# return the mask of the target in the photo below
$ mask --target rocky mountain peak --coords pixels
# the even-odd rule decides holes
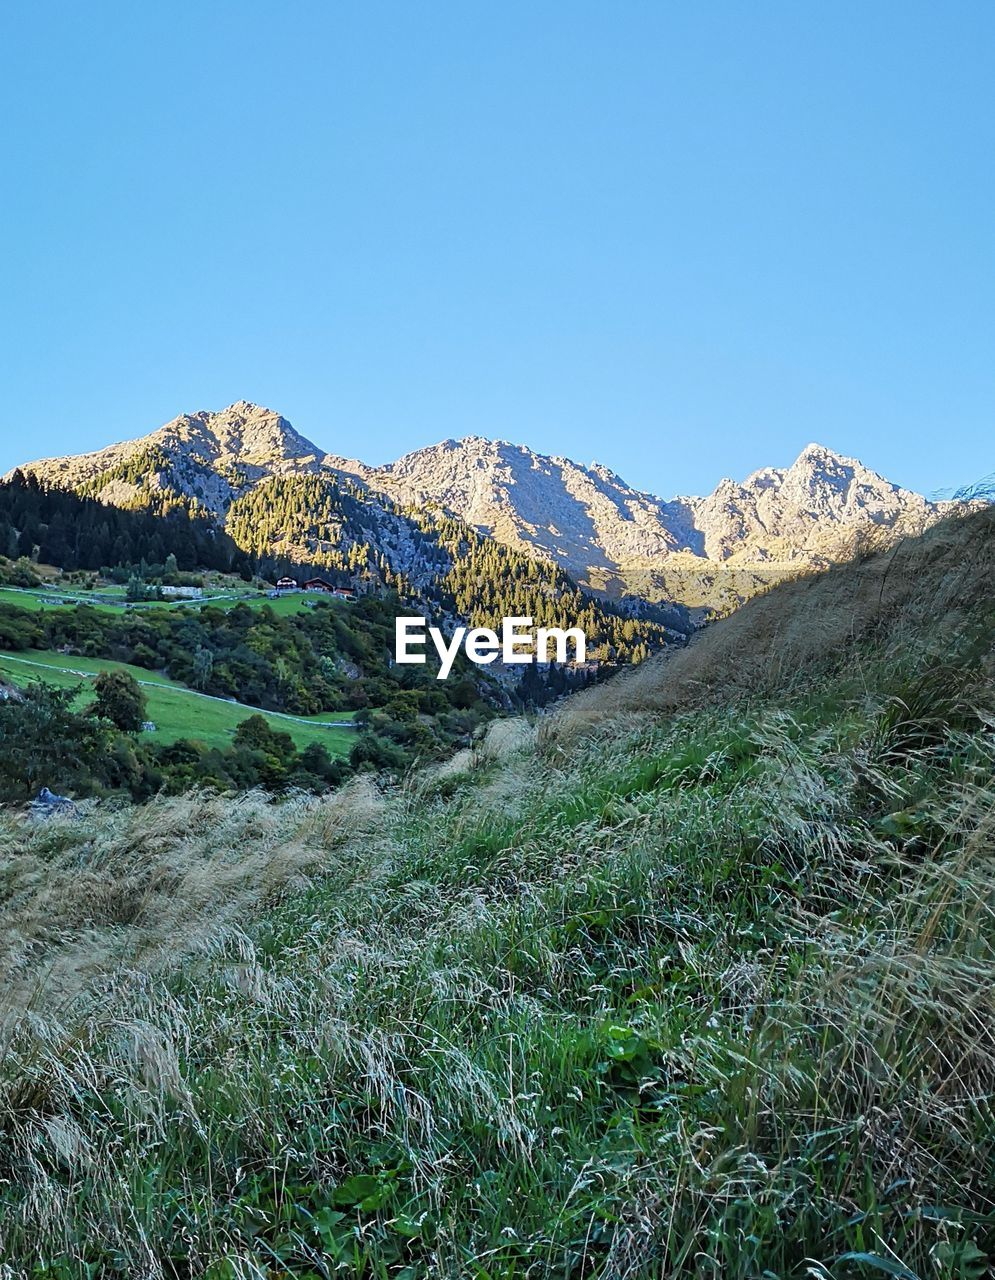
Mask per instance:
[[[237,491],[273,475],[322,469],[324,453],[273,410],[241,399],[224,409],[183,414],[150,433],[94,452],[25,464],[21,469],[53,484],[83,492],[98,492],[103,500],[113,505],[126,505],[139,500],[143,491],[171,489],[222,516]]]
[[[631,486],[602,463],[584,466],[564,457],[544,455],[517,443],[471,434],[418,449],[383,467],[327,455],[274,410],[241,399],[224,409],[182,415],[150,435],[91,454],[27,464],[25,468],[56,484],[99,493],[104,501],[126,504],[140,499],[141,491],[169,488],[195,498],[223,519],[233,500],[268,477],[296,473],[347,474],[405,506],[438,505],[498,541],[555,561],[591,585],[677,599],[690,578],[748,566],[819,567],[852,554],[868,541],[916,535],[950,508],[894,485],[859,462],[817,443],[809,443],[789,466],[760,468],[742,481],[725,478],[706,497],[679,497],[667,501]],[[144,471],[138,476],[132,457],[147,458]]]
[[[828,447],[816,442],[812,442],[804,446],[792,466],[832,466],[840,463],[857,464],[856,460],[842,455]]]
[[[218,462],[266,466],[288,461],[321,458],[322,451],[298,432],[287,419],[270,409],[241,400],[218,412],[203,411],[190,415],[182,415],[152,435],[164,443],[174,443],[180,447],[187,446],[209,464]]]

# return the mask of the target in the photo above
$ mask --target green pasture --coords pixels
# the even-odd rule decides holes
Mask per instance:
[[[47,651],[29,650],[18,654],[0,653],[0,678],[20,687],[38,679],[60,688],[79,688],[82,702],[93,697],[89,682],[99,671],[124,669],[141,682],[147,699],[148,719],[157,725],[156,732],[144,735],[166,745],[181,739],[197,739],[212,747],[228,747],[239,723],[250,715],[261,714],[276,729],[290,734],[299,749],[318,741],[333,755],[346,756],[355,740],[354,730],[343,727],[327,727],[316,720],[351,720],[354,712],[329,713],[320,717],[303,718],[284,716],[205,696],[159,674],[133,665]]]
[[[348,603],[323,595],[296,593],[270,598],[267,593],[258,591],[226,592],[214,597],[208,592],[203,600],[166,600],[126,603],[124,587],[103,587],[93,593],[67,588],[64,592],[57,589],[19,589],[0,586],[0,604],[8,604],[34,612],[82,605],[86,605],[104,612],[120,612],[126,609],[165,609],[213,607],[227,609],[243,603],[255,608],[270,607],[278,616],[290,616],[301,612],[306,607],[305,602],[319,600],[329,601],[337,607],[348,608]]]

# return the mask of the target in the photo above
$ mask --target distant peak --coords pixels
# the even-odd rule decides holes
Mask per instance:
[[[229,406],[224,412],[230,412],[234,411],[252,414],[260,413],[269,415],[273,412],[271,409],[243,399],[240,399]]]
[[[811,442],[805,446],[796,460],[796,464],[804,462],[817,463],[840,463],[853,464],[855,459],[847,457],[828,447],[816,442]]]
[[[319,455],[322,451],[297,431],[287,419],[273,410],[242,399],[218,411],[201,410],[193,414],[184,414],[166,425],[158,434],[184,443],[206,458],[220,458],[264,464]]]
[[[269,408],[243,399],[235,402],[220,411],[206,411],[208,417],[214,419],[230,419],[234,418],[254,420],[275,419],[290,426],[289,422],[280,414]]]
[[[221,422],[234,421],[277,421],[290,427],[290,423],[281,415],[272,409],[244,400],[239,400],[220,410],[205,410],[198,414],[208,420]]]
[[[473,433],[462,437],[456,444],[460,446],[478,449],[493,447],[519,447],[502,438],[487,437]]]

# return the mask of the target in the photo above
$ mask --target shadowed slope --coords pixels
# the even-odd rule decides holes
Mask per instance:
[[[550,735],[566,737],[614,717],[677,711],[706,702],[780,691],[842,663],[871,637],[901,647],[951,643],[968,612],[995,596],[995,506],[947,520],[917,539],[904,539],[894,547],[833,569],[780,584],[697,634],[686,648],[650,660],[606,684],[572,698],[547,726]]]

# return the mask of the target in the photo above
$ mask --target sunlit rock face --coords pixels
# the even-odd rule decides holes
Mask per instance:
[[[141,491],[162,490],[193,498],[221,518],[235,499],[270,477],[306,473],[355,479],[368,491],[407,506],[437,505],[497,540],[559,564],[592,588],[695,603],[704,603],[719,590],[740,598],[779,574],[820,567],[921,532],[953,507],[894,485],[859,462],[813,443],[787,469],[764,467],[740,482],[724,478],[708,496],[664,499],[635,488],[600,463],[581,465],[567,458],[540,454],[523,445],[471,435],[418,449],[385,466],[372,466],[345,454],[356,441],[347,430],[336,430],[343,453],[327,453],[274,411],[242,400],[223,410],[182,415],[149,434],[93,453],[26,464],[23,468],[50,483],[99,496],[103,501],[125,505],[140,499]]]

